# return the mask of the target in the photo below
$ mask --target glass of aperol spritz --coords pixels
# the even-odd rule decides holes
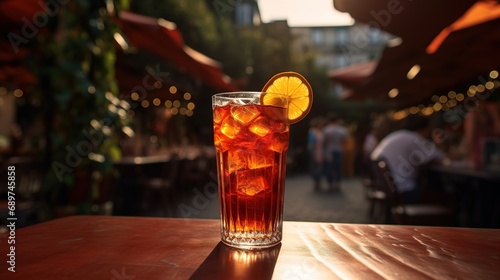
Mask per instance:
[[[281,242],[282,236],[284,192],[286,169],[286,158],[289,142],[290,124],[296,122],[304,117],[310,109],[312,94],[309,84],[305,85],[309,102],[298,107],[296,102],[302,102],[296,97],[272,85],[284,79],[284,72],[271,79],[265,87],[269,91],[263,92],[232,92],[215,94],[212,99],[214,134],[214,143],[216,151],[221,217],[221,240],[227,245],[243,249],[255,249],[271,247]],[[303,80],[295,81],[300,82],[299,89],[303,89],[305,79],[300,76]],[[300,108],[301,114],[290,112],[291,105],[294,111]],[[287,72],[287,84],[290,75],[300,75],[292,72]],[[299,94],[302,99],[303,92]]]

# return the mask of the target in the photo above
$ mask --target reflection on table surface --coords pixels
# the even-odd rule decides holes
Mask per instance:
[[[217,245],[193,274],[189,279],[205,279],[209,275],[223,279],[271,279],[281,247],[281,244],[269,248],[258,250],[241,250],[229,247],[220,242]]]
[[[289,279],[500,279],[500,270],[497,263],[500,258],[500,229],[482,229],[327,223],[285,222],[282,245],[262,251],[249,252],[230,248],[220,243],[220,228],[218,220],[205,220],[95,216],[72,216],[17,230],[16,237],[23,242],[16,249],[16,274],[9,274],[9,279],[110,279],[120,276],[127,279]],[[9,235],[1,234],[0,241],[5,242]],[[6,278],[6,272],[4,268],[0,273],[2,279]],[[5,253],[1,259],[4,264]]]

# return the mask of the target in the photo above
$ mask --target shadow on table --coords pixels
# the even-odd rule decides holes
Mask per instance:
[[[189,279],[271,279],[281,246],[281,243],[273,247],[261,250],[249,251],[251,250],[241,250],[229,247],[220,242]]]

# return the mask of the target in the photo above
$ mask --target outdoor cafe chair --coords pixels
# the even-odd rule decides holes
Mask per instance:
[[[179,168],[179,160],[178,155],[174,154],[166,161],[159,163],[160,166],[158,174],[145,174],[138,179],[138,185],[141,193],[140,206],[143,211],[148,214],[152,211],[160,210],[167,216],[174,216],[176,197],[175,184],[177,183]]]
[[[368,213],[368,217],[371,223],[387,223],[389,220],[389,213],[388,208],[387,195],[383,188],[382,184],[377,176],[377,162],[371,160],[368,169],[368,178],[364,179],[365,194],[365,198],[369,201]]]
[[[405,204],[402,200],[392,173],[387,164],[384,160],[376,161],[376,173],[382,188],[383,188],[387,195],[388,208],[390,215],[394,222],[398,224],[409,225],[447,226],[454,226],[454,210],[450,207],[436,203],[428,203],[424,202],[413,204]]]

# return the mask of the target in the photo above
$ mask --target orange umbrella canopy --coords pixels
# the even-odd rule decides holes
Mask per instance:
[[[450,25],[443,29],[433,40],[427,47],[427,53],[435,53],[439,46],[443,44],[446,39],[452,32],[461,30],[462,29],[470,28],[490,21],[494,21],[500,17],[500,5],[494,1],[478,1],[467,10],[463,15]]]
[[[359,83],[344,84],[349,98],[359,99],[370,98],[388,102],[396,107],[405,107],[415,105],[428,100],[431,96],[483,81],[490,71],[500,68],[500,53],[497,49],[500,44],[500,21],[499,4],[495,1],[459,1],[447,8],[441,1],[407,1],[402,3],[398,10],[392,7],[392,11],[400,11],[396,14],[392,14],[386,25],[379,25],[381,29],[399,36],[402,43],[394,47],[388,47],[384,50],[381,58],[372,74],[357,78]],[[374,20],[373,14],[379,11],[387,1],[368,1],[367,7],[359,6],[360,0],[336,0],[335,4],[349,12],[356,20],[368,23]],[[370,6],[374,11],[370,11]]]
[[[465,13],[477,0],[445,1],[408,1],[386,0],[334,0],[334,7],[339,11],[349,13],[356,21],[363,22],[383,30],[393,35],[401,37],[405,41],[417,48],[428,45],[434,38],[438,34],[447,26]]]

